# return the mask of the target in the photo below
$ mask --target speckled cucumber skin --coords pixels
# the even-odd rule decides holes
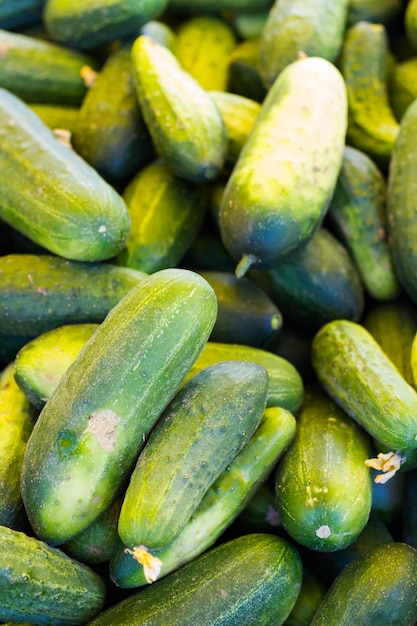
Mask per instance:
[[[114,256],[124,244],[130,229],[129,214],[122,198],[97,172],[72,150],[60,143],[53,133],[25,103],[5,89],[0,89],[0,183],[2,191],[0,202],[0,218],[33,241],[53,253],[68,259],[80,261],[100,261]]]
[[[299,60],[287,66],[271,87],[264,101],[260,112],[230,176],[223,195],[219,218],[221,237],[228,252],[237,262],[250,254],[253,267],[267,269],[273,267],[277,261],[307,241],[322,220],[332,195],[342,161],[347,121],[347,101],[345,84],[340,73],[334,65],[322,58],[312,57]]]
[[[311,549],[326,552],[345,548],[358,536],[368,521],[372,502],[372,484],[370,471],[365,462],[371,453],[371,439],[318,386],[308,386],[304,404],[297,419],[297,431],[293,442],[282,459],[275,476],[275,487],[278,512],[285,529],[294,540]]]
[[[154,273],[136,286],[114,307],[69,368],[38,418],[27,446],[22,471],[22,495],[32,527],[39,537],[55,545],[62,544],[83,530],[115,500],[128,477],[149,432],[165,407],[169,403],[187,372],[206,342],[213,326],[217,310],[217,304],[213,290],[204,279],[190,271],[175,268]]]
[[[377,441],[387,451],[400,452],[405,459],[402,468],[409,469],[417,465],[417,393],[406,381],[372,336],[361,324],[345,320],[335,320],[323,326],[313,338],[311,355],[313,367],[321,384],[335,401]]]

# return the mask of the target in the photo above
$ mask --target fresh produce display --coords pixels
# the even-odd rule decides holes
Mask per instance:
[[[36,626],[416,626],[417,610],[417,0],[0,0],[0,624]]]

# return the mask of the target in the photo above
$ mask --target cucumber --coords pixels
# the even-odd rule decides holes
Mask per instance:
[[[8,90],[18,97],[28,103],[40,103],[68,105],[80,105],[89,88],[83,76],[86,67],[90,72],[98,69],[97,61],[90,55],[44,40],[20,33],[16,33],[0,29],[0,45],[2,52],[0,63],[0,87]]]
[[[291,0],[275,0],[264,25],[260,36],[259,69],[264,85],[269,89],[283,69],[302,55],[313,57],[322,57],[333,63],[337,58],[342,46],[347,18],[349,0],[340,0],[336,3],[332,0],[299,0],[295,3]]]
[[[152,552],[167,546],[175,539],[193,514],[211,485],[248,441],[258,426],[266,405],[268,380],[266,369],[257,364],[244,361],[225,361],[210,366],[189,379],[163,413],[140,454],[125,494],[119,518],[118,533],[124,544],[134,550],[138,545]]]
[[[323,583],[311,570],[304,566],[303,569],[303,576],[301,589],[294,606],[290,614],[285,623],[285,626],[309,626],[309,625],[323,598],[327,589]]]
[[[383,453],[393,452],[395,467],[381,468],[384,472],[390,469],[384,478],[389,479],[395,469],[410,469],[417,464],[417,391],[407,383],[398,370],[369,332],[361,324],[345,320],[335,320],[323,326],[313,338],[311,355],[314,370],[321,384],[335,401],[376,440]]]
[[[14,378],[15,368],[15,363],[11,362],[3,370],[0,376],[0,485],[0,525],[21,530],[25,519],[23,503],[20,492],[20,477],[26,445],[33,428],[34,423],[37,417],[37,412],[30,404],[28,400],[16,383]]]
[[[390,542],[365,554],[345,568],[336,579],[326,594],[312,621],[310,626],[347,626],[353,624],[361,624],[361,626],[375,626],[379,624],[386,626],[413,626],[417,618],[417,582],[416,578],[417,564],[417,549],[400,542]]]
[[[257,12],[261,9],[268,9],[273,5],[273,0],[170,0],[169,6],[169,10],[174,12],[190,11],[194,13],[218,12],[229,11],[242,11]]]
[[[57,256],[29,254],[11,254],[0,257],[0,332],[34,338],[42,333],[64,324],[101,322],[110,310],[137,284],[146,277],[146,273],[108,263],[93,263],[70,261]]]
[[[401,0],[350,0],[349,2],[347,22],[349,26],[359,21],[365,20],[370,22],[381,23],[385,25],[390,26],[394,19],[400,16],[402,12],[402,4]]]
[[[0,620],[51,626],[67,626],[83,624],[92,619],[103,609],[107,594],[104,580],[89,567],[72,559],[60,550],[51,547],[35,538],[0,525]]]
[[[0,0],[0,28],[13,30],[13,29],[25,27],[38,23],[41,19],[43,8],[46,0]]]
[[[78,354],[97,329],[99,324],[73,324],[61,326],[41,334],[26,343],[18,352],[15,359],[14,376],[16,383],[30,401],[37,409],[41,410],[58,385],[61,379]]]
[[[165,160],[175,175],[190,181],[201,182],[212,180],[218,177],[225,160],[227,145],[227,131],[219,110],[208,93],[189,72],[184,70],[172,52],[145,34],[135,38],[132,48],[132,55],[138,100],[146,124],[150,133],[158,155]]]
[[[169,0],[98,0],[92,3],[75,3],[71,0],[47,0],[42,16],[44,25],[49,37],[53,40],[78,49],[92,49],[126,37],[133,34],[149,21],[158,17],[163,13],[167,6]]]
[[[136,625],[158,626],[169,623],[173,626],[184,626],[194,624],[201,626],[228,626],[234,624],[245,626],[279,626],[284,623],[294,604],[300,590],[302,575],[302,563],[297,549],[286,540],[270,534],[251,534],[238,537],[215,547],[153,585],[129,596],[92,620],[89,626],[127,626],[132,624],[132,615]]]
[[[157,20],[150,20],[141,27],[138,34],[144,34],[154,39],[169,49],[175,54],[176,39],[177,35],[173,27],[163,21]]]
[[[31,110],[35,112],[45,125],[49,127],[52,131],[59,130],[67,130],[71,138],[77,123],[79,112],[79,107],[72,105],[47,104],[42,103],[29,104]]]
[[[120,195],[89,165],[77,154],[60,143],[52,132],[24,102],[5,89],[0,89],[0,135],[1,139],[0,162],[0,181],[2,192],[0,203],[0,219],[52,253],[73,260],[93,262],[107,259],[115,255],[124,245],[130,226],[128,211]]]
[[[346,146],[341,170],[327,215],[328,220],[352,256],[368,293],[375,300],[392,300],[400,294],[401,288],[394,269],[386,228],[386,181],[381,171],[366,154],[350,146]]]
[[[165,548],[154,552],[154,556],[161,562],[160,571],[157,577],[159,579],[200,555],[219,540],[225,531],[236,519],[253,495],[269,476],[278,460],[283,454],[294,437],[296,426],[296,421],[292,414],[284,409],[273,407],[266,409],[256,430],[245,446],[237,454],[230,464],[219,476],[207,491],[198,507],[188,522],[171,543]],[[139,587],[151,581],[145,577],[144,567],[130,554],[120,540],[110,561],[110,577],[115,584],[123,588]],[[269,531],[273,530],[269,524]]]
[[[341,75],[334,65],[322,58],[311,57],[299,60],[288,65],[268,92],[252,130],[229,178],[223,195],[219,218],[221,238],[230,255],[238,261],[237,274],[242,276],[250,266],[269,270],[283,257],[308,241],[322,220],[331,198],[342,162],[347,120],[346,88]]]
[[[131,45],[125,45],[110,54],[81,104],[76,126],[72,136],[72,143],[76,151],[107,180],[113,184],[126,182],[132,178],[138,170],[148,163],[153,158],[153,148],[149,133],[146,127],[137,102],[131,57]],[[113,88],[117,80],[117,91]]]
[[[415,203],[415,196],[414,189],[416,184],[413,175],[415,165],[417,160],[414,148],[417,131],[417,103],[413,102],[408,108],[401,120],[400,129],[392,154],[388,176],[387,201],[387,228],[395,270],[404,289],[413,301],[417,303],[417,282],[416,278],[417,256],[414,231]]]
[[[304,403],[297,420],[297,431],[294,440],[279,464],[275,476],[275,485],[278,514],[287,533],[300,544],[312,550],[328,552],[345,548],[356,539],[367,523],[370,514],[372,501],[372,484],[370,471],[365,463],[371,452],[370,438],[318,386],[310,385],[307,389]]]
[[[408,39],[411,43],[414,49],[417,49],[417,4],[416,0],[410,0],[406,6],[404,17],[404,25],[406,34]]]
[[[69,368],[40,414],[27,445],[22,473],[22,495],[34,532],[42,539],[56,545],[64,543],[83,530],[116,499],[128,477],[151,429],[162,411],[172,398],[187,372],[203,348],[213,327],[217,309],[214,292],[205,280],[193,272],[173,268],[156,272],[136,285],[110,312]]]
[[[402,61],[396,63],[390,78],[388,85],[390,102],[395,115],[400,122],[407,108],[417,97],[416,79],[417,75],[417,57],[413,56]]]
[[[258,67],[258,62],[260,42],[260,37],[255,38],[238,42],[229,57],[228,84],[228,92],[246,97],[254,100],[260,104],[266,96],[267,90],[262,81]]]
[[[129,212],[131,224],[130,233],[125,246],[116,257],[115,263],[149,273],[178,265],[200,230],[206,213],[207,203],[207,191],[204,185],[182,179],[175,175],[163,160],[154,160],[138,172],[124,189],[123,196]]]
[[[273,532],[283,528],[282,527],[276,508],[274,484],[272,480],[268,476],[268,480],[259,485],[246,503],[242,511],[236,519],[231,530],[239,529],[239,534],[246,534],[252,532]]]

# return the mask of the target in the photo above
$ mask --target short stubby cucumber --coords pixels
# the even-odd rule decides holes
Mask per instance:
[[[203,369],[187,382],[164,411],[140,454],[125,494],[119,518],[118,531],[123,543],[130,549],[140,546],[151,552],[163,548],[172,542],[189,520],[211,485],[249,440],[259,424],[266,405],[268,380],[267,370],[258,364],[245,361],[224,361]]]
[[[242,276],[249,266],[266,269],[276,266],[277,261],[307,242],[322,220],[332,196],[342,162],[347,124],[347,97],[345,84],[339,70],[325,58],[311,57],[297,60],[286,67],[270,88],[249,136],[229,177],[222,199],[219,218],[221,238],[230,255],[239,263],[237,273]]]
[[[62,544],[83,530],[106,509],[117,496],[127,480],[149,433],[160,414],[173,397],[186,374],[207,341],[216,317],[217,304],[213,290],[203,278],[188,270],[173,268],[154,273],[136,286],[113,308],[61,379],[59,385],[44,407],[36,423],[27,446],[22,471],[22,494],[26,510],[35,534],[52,544]]]
[[[2,191],[0,202],[0,218],[32,241],[53,253],[68,259],[82,261],[100,261],[114,256],[123,246],[130,230],[130,221],[127,208],[121,196],[89,165],[77,154],[59,141],[52,132],[24,102],[5,89],[0,89],[0,184]]]

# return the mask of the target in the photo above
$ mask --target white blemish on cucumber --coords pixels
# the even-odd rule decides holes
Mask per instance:
[[[110,451],[114,449],[116,442],[116,428],[121,418],[111,410],[105,409],[105,410],[94,412],[89,417],[89,424],[84,433],[93,433],[97,438],[102,449],[106,451]]]
[[[318,528],[315,532],[316,536],[322,539],[326,539],[326,538],[330,537],[331,533],[330,527],[327,525],[322,525],[322,526]]]

